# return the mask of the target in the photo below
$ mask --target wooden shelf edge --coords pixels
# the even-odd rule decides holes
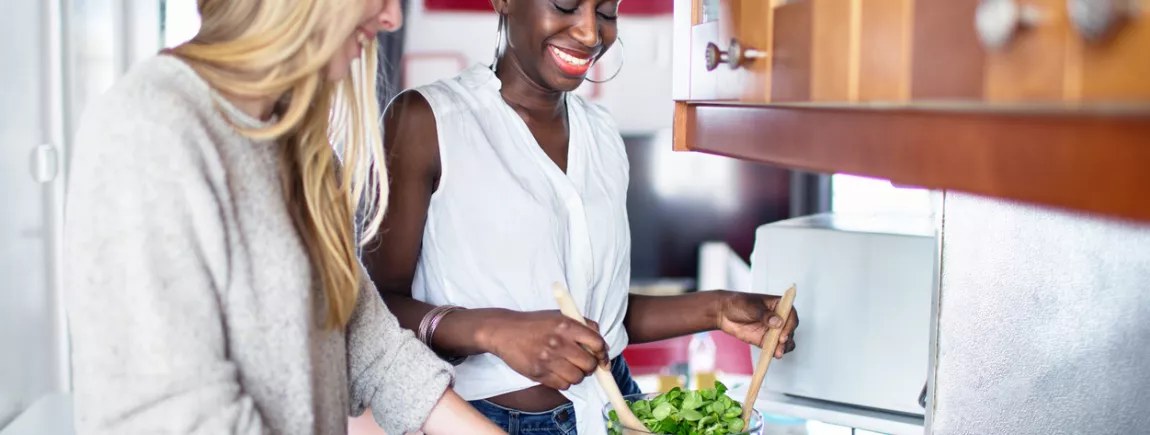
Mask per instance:
[[[675,149],[723,155],[756,162],[825,173],[844,173],[884,178],[900,184],[959,191],[1146,222],[1150,220],[1150,117],[1142,114],[1106,115],[1095,113],[1053,112],[1047,113],[926,110],[911,108],[846,108],[678,103],[675,112]]]
[[[694,107],[684,102],[676,102],[674,107],[673,130],[673,149],[676,151],[690,151],[689,144],[690,139],[693,134],[695,120],[694,117]]]

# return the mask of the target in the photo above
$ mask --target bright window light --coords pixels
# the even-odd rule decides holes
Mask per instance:
[[[200,18],[195,0],[164,0],[163,35],[164,46],[170,48],[186,42],[196,35],[200,27]]]
[[[832,188],[831,209],[837,213],[864,214],[891,214],[925,216],[932,216],[934,209],[931,192],[927,189],[896,187],[886,180],[835,173],[832,177]]]

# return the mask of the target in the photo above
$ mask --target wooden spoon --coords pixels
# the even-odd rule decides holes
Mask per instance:
[[[597,366],[595,376],[598,382],[607,393],[611,403],[618,416],[620,421],[624,427],[624,432],[627,428],[645,430],[645,425],[633,414],[622,395],[620,390],[612,374],[601,366]],[[585,326],[588,325],[578,309],[566,288],[562,284],[555,282],[553,286],[553,294],[559,305],[561,313]]]
[[[757,398],[765,376],[778,345],[782,331],[782,327],[771,329],[767,332],[761,345],[761,353],[752,378],[750,386],[743,404],[743,415],[744,427],[749,427],[753,406]],[[783,328],[785,327],[791,311],[797,287],[793,284],[784,294],[776,307],[775,313],[782,321]]]

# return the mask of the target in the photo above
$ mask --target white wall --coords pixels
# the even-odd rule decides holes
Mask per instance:
[[[942,245],[942,267],[931,435],[999,434],[1026,435],[1069,434],[1116,435],[1149,433],[1150,421],[1150,376],[1146,372],[1150,349],[1150,225],[965,194],[946,193]]]
[[[622,63],[623,68],[617,78],[602,85],[587,83],[576,91],[585,96],[598,95],[594,100],[612,112],[624,134],[651,134],[671,127],[673,114],[671,95],[672,17],[629,17],[624,14],[619,22],[623,50],[616,46],[604,57],[600,79],[608,77]],[[406,89],[456,75],[461,69],[476,63],[490,64],[493,58],[495,42],[496,17],[494,13],[452,13],[424,11],[422,0],[412,0],[407,12],[406,31]],[[173,45],[191,36],[198,24],[193,0],[168,0],[168,29],[165,35],[167,45]]]
[[[629,17],[624,13],[619,20],[619,32],[624,48],[623,68],[618,77],[610,82],[600,85],[599,94],[595,101],[609,110],[616,119],[623,134],[650,134],[672,127],[673,105],[671,97],[672,20],[670,16],[656,17]],[[404,87],[409,88],[458,74],[460,60],[467,66],[477,63],[490,64],[493,58],[496,36],[496,17],[495,13],[449,13],[424,11],[422,0],[412,0],[407,17],[406,62],[407,80]],[[610,76],[618,65],[616,53],[607,53],[603,61],[603,78]],[[594,92],[593,84],[587,82],[577,91],[585,96]],[[619,50],[618,44],[611,51]]]

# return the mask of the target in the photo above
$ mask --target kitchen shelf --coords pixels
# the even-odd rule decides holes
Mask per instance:
[[[1109,105],[1089,106],[1050,105],[922,104],[756,104],[733,102],[690,101],[675,104],[675,149],[704,152],[786,167],[825,173],[844,173],[888,179],[897,184],[959,191],[1139,221],[1150,221],[1150,129],[1150,108],[1144,105]]]

